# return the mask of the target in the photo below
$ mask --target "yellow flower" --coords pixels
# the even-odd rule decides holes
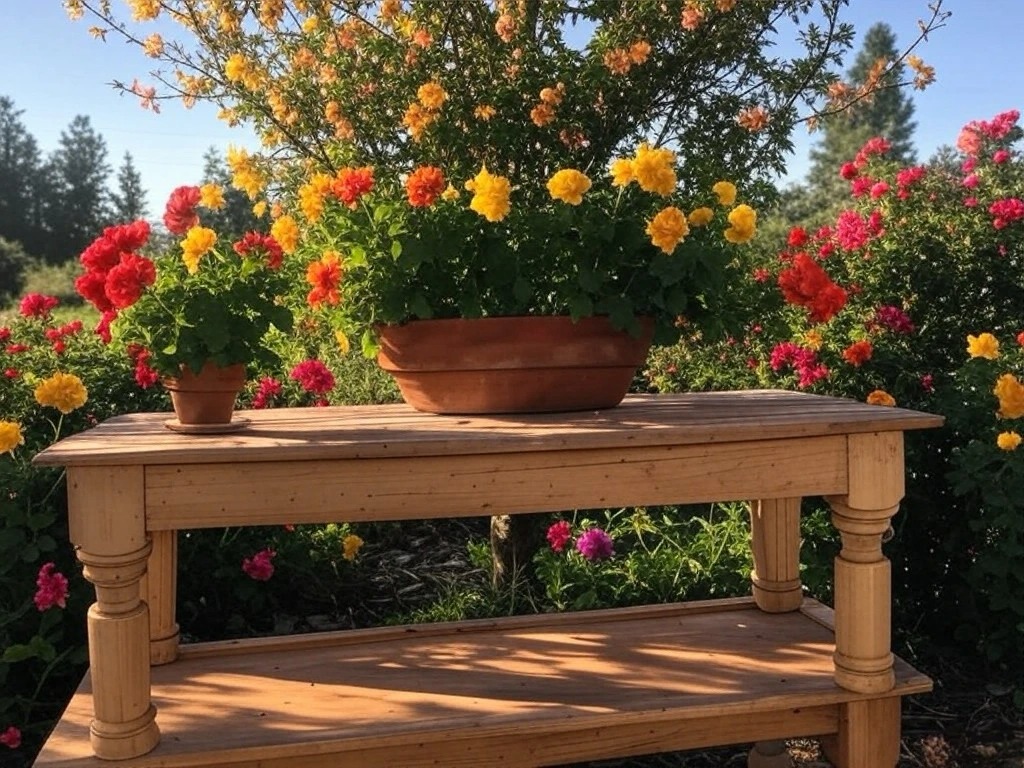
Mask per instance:
[[[460,193],[450,182],[445,190],[441,194],[441,198],[446,201],[450,202],[459,199]]]
[[[708,207],[700,207],[695,209],[689,214],[688,219],[689,224],[699,227],[704,226],[711,222],[714,216],[714,211]]]
[[[323,213],[326,196],[331,187],[332,177],[327,174],[319,173],[314,175],[308,183],[301,186],[298,191],[299,202],[300,208],[308,221],[313,222],[317,221]]]
[[[126,0],[132,12],[132,17],[134,21],[146,21],[156,19],[160,11],[160,0]]]
[[[143,47],[145,55],[154,58],[160,57],[164,51],[164,44],[161,35],[157,33],[153,33],[145,38],[143,42]]]
[[[635,180],[634,165],[632,160],[628,158],[618,158],[612,162],[609,172],[612,178],[612,182],[613,186],[622,187],[626,186]]]
[[[720,181],[713,185],[712,190],[718,197],[719,203],[723,206],[733,206],[737,195],[737,189],[735,185],[727,181]]]
[[[673,252],[680,241],[684,239],[689,232],[685,214],[679,209],[670,205],[658,213],[648,224],[646,232],[651,238],[652,244],[661,249],[664,253],[669,254]]]
[[[979,336],[969,335],[967,337],[968,344],[967,351],[972,358],[982,357],[991,360],[999,358],[999,341],[990,333],[981,333]]]
[[[211,229],[198,226],[194,226],[187,231],[185,239],[180,242],[183,252],[182,258],[186,265],[189,274],[194,274],[198,271],[200,258],[213,248],[217,238],[216,233]]]
[[[586,175],[576,169],[563,169],[555,173],[547,183],[547,188],[553,199],[560,200],[571,205],[580,205],[584,194],[591,186],[591,181]]]
[[[633,162],[633,172],[637,181],[643,190],[666,196],[672,193],[676,186],[676,177],[674,169],[675,155],[672,151],[664,148],[652,148],[645,143],[640,145]]]
[[[6,421],[0,421],[0,453],[13,453],[16,447],[25,443],[20,424],[16,422]]]
[[[350,350],[350,343],[347,336],[343,331],[339,330],[335,332],[335,339],[340,351],[344,354],[348,354]]]
[[[223,190],[218,184],[207,183],[200,187],[200,205],[213,210],[218,210],[225,205]]]
[[[1017,432],[1011,431],[1000,433],[997,437],[997,444],[999,448],[1005,451],[1009,451],[1016,450],[1022,442],[1021,436]],[[0,444],[1,449],[3,444]]]
[[[1013,374],[1006,373],[1000,376],[993,391],[999,401],[998,417],[1013,419],[1024,416],[1024,387]]]
[[[43,406],[55,407],[65,415],[85,404],[88,397],[88,392],[82,382],[76,375],[57,372],[41,382],[36,388],[34,393],[36,401]]]
[[[484,166],[474,179],[466,182],[466,189],[475,193],[470,203],[470,208],[492,222],[500,221],[506,217],[510,210],[510,200],[511,186],[508,178],[490,174]]]
[[[435,82],[429,82],[420,86],[417,91],[417,96],[418,100],[423,107],[429,110],[435,111],[441,108],[447,98],[447,94],[441,86]]]
[[[243,148],[229,146],[225,158],[227,164],[232,173],[232,185],[246,192],[250,199],[255,199],[263,190],[266,185],[265,175],[256,166],[251,155]]]
[[[892,396],[883,390],[876,389],[867,396],[866,401],[868,404],[895,407],[896,401]]]
[[[281,247],[285,254],[292,254],[297,248],[299,237],[299,229],[297,224],[293,217],[289,215],[282,215],[273,222],[270,231],[271,235]]]
[[[256,218],[262,218],[266,213],[268,206],[266,200],[262,200],[257,202],[252,206],[252,210],[253,214]]]
[[[345,560],[352,561],[355,559],[364,543],[360,537],[354,534],[350,534],[344,538],[342,542],[343,550],[343,556]]]
[[[804,334],[803,341],[804,345],[809,348],[815,350],[820,350],[823,344],[823,339],[819,331],[811,329]]]
[[[747,204],[741,204],[732,210],[727,217],[731,226],[723,232],[725,239],[732,243],[745,243],[752,239],[756,231],[757,212]]]
[[[486,122],[496,115],[497,111],[493,106],[485,104],[480,104],[474,110],[474,116],[480,120]]]

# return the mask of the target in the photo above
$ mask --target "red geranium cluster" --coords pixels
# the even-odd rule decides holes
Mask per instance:
[[[86,272],[75,280],[76,291],[105,315],[96,330],[105,340],[109,339],[109,323],[118,310],[129,306],[139,299],[144,289],[155,281],[156,275],[155,265],[152,261],[136,252],[148,241],[150,230],[148,223],[141,219],[130,224],[107,227],[80,255],[80,260]]]
[[[845,306],[847,299],[847,292],[832,281],[822,267],[805,253],[801,252],[793,258],[792,265],[779,273],[778,282],[787,303],[808,308],[810,320],[815,323],[826,322],[834,316]]]
[[[275,270],[281,268],[284,253],[282,247],[272,236],[254,231],[245,234],[242,239],[233,244],[233,249],[239,256],[244,257],[256,253],[261,253],[265,255],[268,268]]]
[[[75,335],[81,331],[83,326],[82,321],[77,319],[56,328],[47,328],[44,333],[45,337],[50,341],[53,349],[56,354],[64,353],[66,346],[64,339],[69,336]]]
[[[989,212],[993,217],[993,226],[997,229],[1003,229],[1011,223],[1024,219],[1024,201],[1018,198],[1004,198],[993,202],[989,208]]]
[[[799,388],[806,388],[818,381],[827,377],[829,373],[828,367],[819,362],[816,352],[812,349],[798,345],[792,342],[786,341],[776,345],[771,352],[770,363],[772,370],[779,371],[787,365],[792,367],[799,377],[798,384]]]
[[[56,297],[43,295],[38,293],[29,293],[22,298],[19,307],[19,312],[23,317],[30,318],[44,319],[48,317],[52,309],[59,305],[59,301]]]
[[[1009,110],[995,116],[991,121],[979,120],[972,121],[962,128],[956,143],[957,148],[966,154],[974,157],[980,154],[984,139],[994,140],[998,141],[1006,137],[1015,126],[1020,116],[1019,110]]]
[[[196,210],[201,198],[201,191],[199,187],[193,186],[180,186],[173,190],[166,204],[163,219],[164,225],[171,234],[178,235],[185,235],[189,229],[198,224],[199,218]]]

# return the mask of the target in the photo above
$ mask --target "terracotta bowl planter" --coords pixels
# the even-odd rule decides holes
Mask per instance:
[[[189,367],[183,367],[180,377],[164,377],[163,385],[169,391],[178,423],[184,427],[214,427],[231,425],[236,398],[246,382],[246,366],[239,364],[222,368],[208,361],[197,375]]]
[[[644,364],[653,334],[653,322],[643,318],[639,337],[614,328],[605,317],[584,318],[574,323],[569,317],[533,316],[411,321],[401,326],[380,326],[378,364],[394,377],[406,402],[419,411],[449,414],[488,414],[590,410],[615,407],[626,394],[638,366]]]

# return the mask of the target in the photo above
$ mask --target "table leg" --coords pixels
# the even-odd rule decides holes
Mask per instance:
[[[155,665],[168,664],[178,657],[179,637],[179,627],[176,620],[177,562],[177,531],[156,531],[151,533],[152,547],[147,570],[141,581],[141,592],[148,605],[150,621],[150,664]]]
[[[848,702],[841,707],[838,733],[821,739],[821,744],[827,758],[837,768],[894,768],[899,760],[901,713],[901,697],[888,698]]]
[[[882,536],[888,529],[904,492],[902,432],[849,435],[848,440],[848,494],[827,499],[833,511],[832,521],[841,533],[842,549],[835,561],[835,681],[841,687],[861,693],[883,693],[892,689],[895,683],[891,645],[891,563],[881,552]]]
[[[792,611],[799,608],[803,599],[802,588],[799,575],[800,521],[801,498],[766,499],[751,502],[751,541],[754,569],[751,575],[753,594],[756,603],[764,612],[777,613]]]
[[[152,750],[160,740],[150,693],[149,634],[149,611],[140,594],[140,580],[145,572],[151,549],[145,530],[143,473],[140,467],[77,467],[68,470],[69,528],[85,578],[95,586],[97,600],[88,611],[88,637],[94,716],[89,729],[93,752],[100,758],[116,760],[140,756]]]

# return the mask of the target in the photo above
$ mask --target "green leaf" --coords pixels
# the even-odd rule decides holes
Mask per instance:
[[[367,266],[366,250],[361,246],[354,244],[348,252],[347,257],[345,260],[348,267],[352,268],[363,267]]]
[[[371,359],[375,358],[379,350],[379,346],[371,330],[368,329],[363,332],[361,339],[361,350],[364,357]]]
[[[391,254],[394,259],[398,259],[401,255],[403,249],[401,241],[396,239],[392,241],[390,250]]]
[[[37,653],[31,645],[27,644],[16,644],[8,647],[0,658],[0,661],[7,663],[15,663],[36,657]]]
[[[410,313],[415,317],[421,319],[429,319],[433,317],[433,311],[428,301],[422,293],[417,293],[409,303]]]
[[[589,297],[581,293],[570,297],[568,301],[568,307],[570,315],[574,320],[592,315],[594,310],[593,303]]]

